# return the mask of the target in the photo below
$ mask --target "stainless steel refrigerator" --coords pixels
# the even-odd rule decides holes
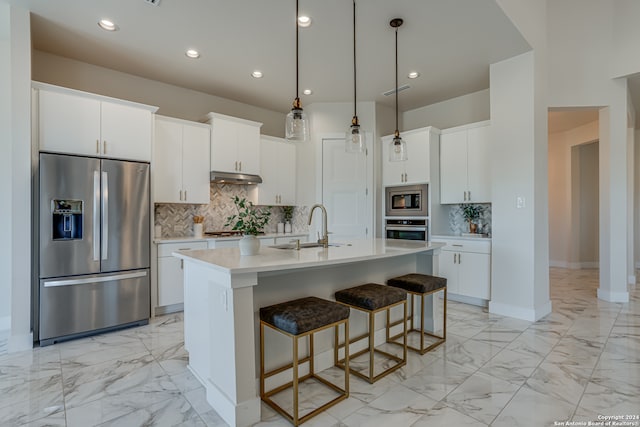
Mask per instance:
[[[149,164],[145,163],[45,153],[41,153],[39,161],[39,278],[38,338],[41,345],[47,345],[63,340],[124,326],[147,323],[150,316],[150,225]]]

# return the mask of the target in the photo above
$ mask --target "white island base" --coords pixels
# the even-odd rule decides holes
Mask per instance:
[[[384,284],[387,279],[409,273],[437,274],[437,255],[443,245],[438,243],[374,239],[354,242],[326,248],[306,248],[297,250],[262,247],[258,255],[241,257],[237,248],[182,251],[173,254],[184,260],[185,298],[184,307],[185,347],[189,354],[189,368],[206,389],[207,401],[230,426],[248,426],[260,421],[258,308],[306,296],[315,296],[331,300],[335,291],[371,282]],[[266,370],[291,362],[291,340],[272,332],[265,336]],[[332,332],[316,338],[316,372],[333,366]],[[352,314],[350,328],[353,335],[366,328],[364,320],[359,326]],[[383,329],[384,323],[377,320],[376,326]]]

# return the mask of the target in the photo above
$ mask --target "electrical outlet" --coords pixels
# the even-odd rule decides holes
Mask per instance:
[[[525,198],[521,196],[517,196],[516,199],[516,208],[521,209],[525,207]]]

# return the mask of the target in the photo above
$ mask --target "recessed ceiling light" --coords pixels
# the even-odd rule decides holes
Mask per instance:
[[[261,71],[257,70],[254,70],[251,75],[255,78],[261,78],[263,77],[263,73]]]
[[[305,15],[302,15],[298,17],[298,25],[301,27],[308,27],[311,25],[311,21],[312,22],[310,17]]]
[[[420,76],[419,72],[417,72],[413,71],[408,74],[408,78],[413,79],[414,79]]]
[[[185,54],[188,58],[195,59],[199,58],[200,57],[200,53],[197,50],[193,49],[188,49],[185,53]]]
[[[103,29],[109,31],[116,31],[118,28],[116,24],[110,20],[106,19],[101,19],[98,23],[99,26]]]
[[[313,94],[313,91],[310,89],[304,89],[303,92],[304,95],[309,95]]]

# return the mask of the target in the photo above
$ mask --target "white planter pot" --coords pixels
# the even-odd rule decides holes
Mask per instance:
[[[239,244],[240,253],[242,256],[249,255],[257,255],[259,251],[260,245],[260,240],[256,236],[252,235],[245,235],[240,239]]]

